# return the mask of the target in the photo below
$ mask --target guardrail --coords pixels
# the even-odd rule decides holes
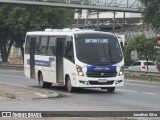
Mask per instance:
[[[0,69],[7,69],[21,71],[19,70],[24,70],[24,68],[23,64],[16,64],[4,63],[0,63]]]
[[[125,78],[128,78],[129,75],[133,75],[146,76],[148,77],[149,82],[152,82],[152,78],[155,77],[160,77],[160,72],[159,71],[155,72],[157,71],[137,71],[133,70],[125,69],[124,75],[125,73]]]

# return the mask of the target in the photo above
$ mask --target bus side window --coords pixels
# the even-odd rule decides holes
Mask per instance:
[[[47,55],[52,56],[52,55],[56,55],[56,37],[50,37],[49,39],[48,48]]]
[[[40,43],[39,54],[44,55],[48,54],[47,53],[47,49],[48,41],[48,37],[44,36],[42,37],[41,38]]]
[[[40,43],[40,38],[38,36],[37,39],[35,41],[35,54],[38,55],[39,55],[39,51]]]
[[[73,42],[71,41],[67,41],[66,52],[66,57],[70,60],[74,61],[74,57],[73,46]]]
[[[25,54],[30,54],[30,47],[31,37],[29,36],[27,36],[26,41],[25,50]]]

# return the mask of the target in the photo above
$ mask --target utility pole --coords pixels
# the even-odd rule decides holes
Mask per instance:
[[[97,30],[99,30],[99,12],[97,10]]]
[[[125,23],[126,21],[125,17],[125,13],[124,11],[123,23],[123,31],[125,31]]]
[[[116,14],[114,10],[113,20],[112,29],[113,34],[115,30],[116,25],[115,27],[115,16]]]

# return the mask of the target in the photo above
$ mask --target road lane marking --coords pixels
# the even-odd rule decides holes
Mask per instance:
[[[151,95],[159,95],[156,93],[144,92],[135,91],[131,90],[123,89],[118,89],[116,90],[129,92],[136,93],[144,94]]]
[[[129,92],[137,93],[139,92],[131,90],[121,89],[115,89],[117,90]]]
[[[129,92],[135,93],[139,93],[151,95],[157,95],[157,93],[142,92],[132,90],[122,89],[117,89],[117,90]],[[0,83],[7,84],[12,86],[16,86],[26,88],[31,88],[33,87],[29,87],[17,84],[10,83],[0,82]],[[29,79],[29,78],[21,76],[8,75],[0,74],[0,76],[10,77],[21,78],[25,79]],[[146,85],[135,84],[129,83],[125,83],[125,84],[137,86],[142,86],[147,87],[145,86],[152,87],[158,88],[158,86]],[[72,94],[68,93],[57,91],[57,92],[63,94],[70,95]],[[144,81],[139,81],[131,80],[127,80],[127,81],[142,82],[147,83]],[[151,82],[146,82],[149,83]]]
[[[20,76],[8,75],[0,74],[0,76],[10,77],[14,77],[18,78],[29,79],[26,77]]]
[[[56,92],[49,93],[45,92],[47,93],[36,93],[38,92],[34,93],[34,94],[39,96],[43,98],[54,98],[59,97],[59,94],[55,93]]]
[[[144,92],[144,94],[154,95],[158,95],[155,93],[150,93],[146,92],[148,93]]]
[[[152,87],[157,88],[159,86],[147,85],[136,84],[128,83],[124,83],[128,85],[139,86],[148,87]]]

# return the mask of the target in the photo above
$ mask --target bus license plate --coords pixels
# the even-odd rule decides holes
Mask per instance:
[[[98,82],[101,83],[106,83],[108,81],[105,79],[98,79]]]

